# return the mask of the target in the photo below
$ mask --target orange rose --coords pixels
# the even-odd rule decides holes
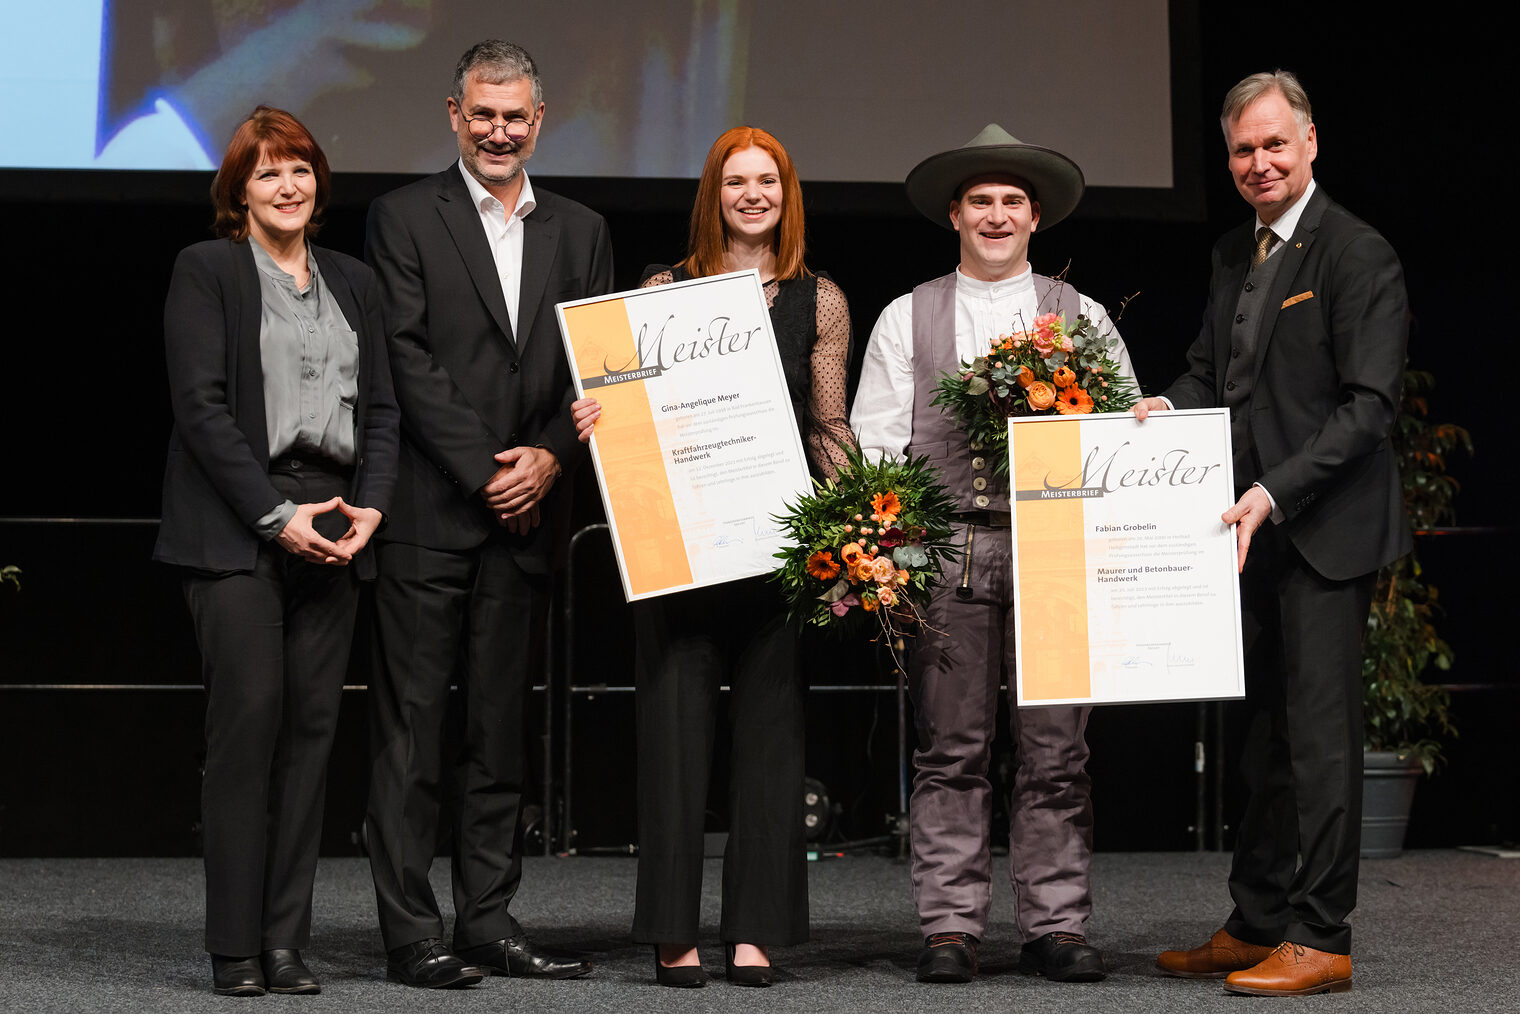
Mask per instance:
[[[1016,379],[1020,387],[1024,389],[1028,389],[1035,379],[1035,374],[1028,366],[1021,367]]]
[[[1069,367],[1063,366],[1055,371],[1052,377],[1052,380],[1058,388],[1065,388],[1073,386],[1076,380],[1076,374]]]
[[[852,566],[863,554],[861,547],[856,543],[852,541],[845,544],[840,551],[840,559],[843,564],[847,566]]]
[[[1034,325],[1036,330],[1042,330],[1047,329],[1058,323],[1063,319],[1060,313],[1050,312],[1039,316],[1035,320]]]
[[[1051,384],[1045,381],[1034,381],[1027,389],[1026,397],[1030,408],[1036,411],[1043,411],[1050,408],[1056,402],[1056,390]]]
[[[897,599],[895,591],[889,587],[882,587],[877,590],[877,594],[879,601],[882,606],[891,607],[896,603]]]
[[[874,597],[868,596],[863,596],[861,603],[862,609],[866,612],[875,612],[878,608],[878,602]]]
[[[1065,387],[1060,390],[1056,405],[1057,413],[1066,415],[1090,414],[1093,409],[1093,400],[1084,390],[1074,387]]]
[[[837,577],[840,571],[839,563],[835,563],[832,552],[820,551],[811,555],[806,564],[807,572],[815,578],[825,581],[831,580]]]

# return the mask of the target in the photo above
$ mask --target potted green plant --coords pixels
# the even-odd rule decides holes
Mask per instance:
[[[1364,644],[1364,786],[1361,854],[1372,859],[1400,854],[1417,777],[1433,772],[1442,759],[1440,736],[1456,736],[1449,714],[1450,697],[1447,691],[1422,679],[1426,669],[1449,670],[1453,653],[1434,625],[1439,609],[1437,589],[1425,582],[1417,554],[1413,552],[1379,572]],[[1465,429],[1450,423],[1429,423],[1427,397],[1435,382],[1431,373],[1406,369],[1401,408],[1391,439],[1400,462],[1405,508],[1415,530],[1431,530],[1451,521],[1458,484],[1446,471],[1446,457],[1455,451],[1472,452],[1471,438]]]

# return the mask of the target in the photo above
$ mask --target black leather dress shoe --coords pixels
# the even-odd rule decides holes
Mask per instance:
[[[240,958],[212,954],[211,958],[213,969],[213,991],[216,995],[253,997],[265,995],[266,983],[258,956]]]
[[[592,970],[590,963],[578,957],[552,954],[540,949],[529,940],[525,934],[518,935],[464,949],[459,952],[461,958],[491,974],[513,977],[530,977],[556,979],[568,979],[588,975]]]
[[[1024,945],[1020,952],[1019,967],[1024,974],[1039,974],[1051,980],[1069,982],[1090,982],[1102,980],[1106,975],[1106,969],[1099,950],[1087,944],[1083,935],[1054,931]]]
[[[917,961],[917,981],[932,983],[959,983],[970,982],[977,973],[977,939],[969,934],[959,932],[935,933],[927,938]]]
[[[304,963],[298,950],[282,948],[263,951],[260,961],[266,986],[269,992],[279,994],[320,994],[320,984]]]
[[[420,988],[460,988],[474,985],[482,981],[487,974],[484,970],[463,961],[436,938],[427,938],[389,952],[387,973],[389,980]]]

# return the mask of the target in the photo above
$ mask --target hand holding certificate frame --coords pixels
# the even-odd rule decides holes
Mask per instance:
[[[628,601],[773,572],[783,537],[774,519],[789,498],[810,488],[809,474],[758,273],[750,269],[557,305],[556,310],[579,397],[594,396],[603,406],[590,445]]]
[[[1129,414],[1021,417],[1010,420],[1013,561],[1016,617],[1017,699],[1020,706],[1176,701],[1243,697],[1244,685],[1235,539],[1219,515],[1235,504],[1228,409],[1157,412],[1142,424]]]

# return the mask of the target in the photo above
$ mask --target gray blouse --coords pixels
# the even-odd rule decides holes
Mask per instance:
[[[303,291],[257,241],[249,240],[259,273],[261,293],[260,349],[268,445],[271,460],[284,455],[319,455],[345,466],[354,464],[356,456],[355,413],[357,400],[358,338],[320,275],[316,259],[308,246],[309,283]],[[264,538],[274,538],[295,513],[295,504],[288,500],[257,522],[255,527]]]

